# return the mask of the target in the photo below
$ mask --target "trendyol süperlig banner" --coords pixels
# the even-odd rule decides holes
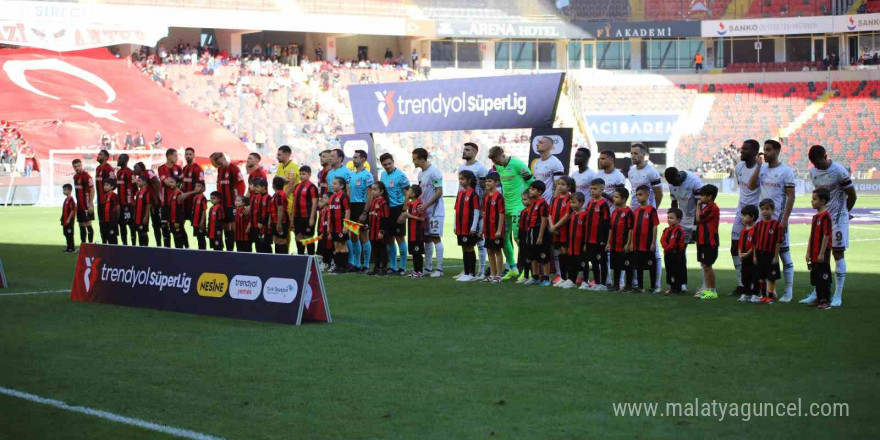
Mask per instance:
[[[565,73],[503,76],[463,79],[357,85],[350,86],[349,90],[356,131],[360,133],[395,132],[416,132],[458,130],[522,128],[548,128],[552,126]]]
[[[569,173],[571,158],[573,132],[573,128],[550,128],[546,129],[533,129],[531,133],[531,146],[529,150],[529,168],[534,171],[535,162],[541,158],[537,148],[538,141],[543,137],[547,137],[553,140],[553,149],[552,154],[558,158],[563,165],[565,174]]]
[[[93,302],[204,315],[299,325],[304,320],[330,322],[330,314],[322,279],[314,257],[283,255],[207,251],[87,244],[83,244],[80,249],[71,289],[71,300],[82,302]]]
[[[338,139],[345,154],[345,166],[354,171],[354,166],[352,159],[356,151],[361,150],[367,152],[367,160],[364,167],[373,175],[374,180],[378,180],[378,175],[376,165],[375,147],[372,134],[368,133],[361,133],[359,134],[338,135]]]

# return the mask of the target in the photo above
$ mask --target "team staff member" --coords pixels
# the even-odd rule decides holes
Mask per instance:
[[[367,217],[366,207],[372,199],[370,187],[374,182],[372,174],[365,166],[367,159],[367,152],[363,150],[356,150],[352,159],[355,169],[351,176],[350,194],[351,214],[351,219],[361,224],[365,224]],[[350,238],[352,244],[349,261],[353,271],[369,272],[369,256],[370,252],[365,249],[370,246],[369,228],[362,228],[358,234],[350,233]],[[362,253],[367,254],[362,259]],[[391,221],[397,222],[397,218]]]
[[[495,146],[489,149],[488,156],[494,165],[494,171],[498,173],[505,202],[506,213],[505,218],[503,252],[509,268],[508,272],[502,277],[502,281],[510,279],[516,280],[521,274],[516,270],[517,262],[512,243],[512,231],[519,231],[520,215],[525,208],[522,201],[522,194],[534,179],[527,165],[517,158],[506,155],[502,147]]]
[[[383,171],[380,176],[380,180],[386,187],[391,222],[392,224],[391,231],[397,244],[396,248],[393,242],[387,239],[389,255],[389,261],[396,274],[401,274],[402,267],[398,267],[396,257],[398,250],[400,251],[402,263],[406,262],[408,249],[405,237],[405,225],[399,221],[403,212],[403,208],[405,199],[405,192],[410,186],[410,182],[404,173],[395,167],[394,159],[392,155],[388,153],[384,153],[379,158]]]
[[[245,193],[245,187],[244,176],[237,166],[229,163],[223,153],[219,152],[215,152],[210,157],[213,166],[217,167],[217,191],[220,195],[220,200],[223,207],[223,214],[222,218],[224,234],[224,239],[226,250],[231,252],[234,251],[235,242],[234,231],[234,205],[236,197]]]

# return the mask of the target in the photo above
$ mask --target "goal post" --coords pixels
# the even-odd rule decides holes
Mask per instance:
[[[41,173],[40,194],[37,206],[59,206],[63,204],[64,198],[61,187],[66,183],[73,183],[72,179],[74,174],[72,161],[79,158],[82,162],[84,170],[94,177],[95,171],[98,165],[97,158],[100,149],[51,149],[49,153],[48,163],[41,163]],[[143,162],[148,170],[165,162],[165,150],[107,150],[110,155],[109,163],[117,169],[116,164],[117,158],[122,154],[129,154],[129,164],[130,168],[139,162]]]

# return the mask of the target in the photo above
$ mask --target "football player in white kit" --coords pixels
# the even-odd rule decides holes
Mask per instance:
[[[857,197],[855,189],[849,174],[843,166],[830,160],[824,147],[815,144],[809,150],[808,157],[814,167],[809,170],[812,183],[816,189],[823,188],[830,190],[831,198],[827,207],[832,219],[832,253],[835,260],[835,289],[830,306],[837,307],[842,305],[842,295],[846,274],[846,264],[844,258],[844,252],[848,246],[848,239],[850,212],[854,208]],[[799,302],[803,303],[810,303],[817,299],[815,289],[808,297]]]
[[[694,172],[688,171],[680,171],[674,167],[668,167],[663,174],[669,184],[670,188],[671,204],[671,208],[677,208],[681,210],[683,214],[680,224],[684,232],[684,237],[685,243],[689,244],[694,242],[695,219],[698,201],[701,196],[702,183],[699,177]],[[706,287],[703,285],[700,290],[701,291]],[[681,287],[686,290],[686,286]]]
[[[562,163],[557,157],[553,155],[554,145],[553,139],[545,136],[539,139],[536,148],[540,158],[534,162],[532,173],[535,179],[543,181],[546,187],[543,198],[550,204],[554,195],[555,189],[555,180],[559,177],[564,175],[565,169]]]
[[[626,179],[622,172],[615,167],[616,154],[611,150],[605,150],[600,153],[598,161],[598,166],[599,170],[595,173],[595,178],[601,178],[605,183],[603,196],[608,202],[610,210],[609,215],[614,214],[615,206],[612,202],[612,197],[615,189],[620,188],[625,188]],[[613,272],[610,267],[610,251],[607,260],[609,265],[607,284],[612,284],[611,278]],[[617,280],[617,285],[622,281]]]
[[[422,189],[422,204],[419,208],[419,212],[425,214],[425,236],[426,240],[425,247],[426,252],[425,271],[430,272],[432,278],[443,277],[443,246],[442,239],[445,211],[442,199],[443,191],[443,177],[439,169],[428,162],[428,152],[423,148],[415,148],[412,153],[412,157],[415,167],[420,169],[418,176],[419,185]],[[433,256],[435,249],[437,254],[437,267],[433,266]]]
[[[783,265],[783,276],[786,286],[785,294],[778,300],[782,302],[790,302],[793,294],[794,267],[790,252],[790,235],[788,230],[789,218],[795,201],[795,175],[793,170],[788,166],[780,162],[779,158],[781,149],[781,144],[773,139],[764,141],[763,154],[766,165],[762,165],[762,161],[759,156],[756,166],[760,169],[759,174],[761,192],[760,199],[772,199],[776,208],[774,215],[784,232],[785,236],[784,240],[780,247],[779,255]]]
[[[480,200],[482,200],[484,191],[483,186],[484,182],[489,170],[484,164],[475,159],[479,150],[478,145],[472,142],[466,142],[461,156],[465,163],[459,166],[458,173],[467,170],[473,172],[479,182],[475,190]],[[485,240],[481,237],[480,241],[477,243],[479,259],[477,274],[473,281],[480,281],[484,279],[486,256]]]
[[[586,148],[578,148],[575,154],[574,163],[577,168],[570,176],[574,181],[577,188],[571,192],[580,192],[586,195],[590,194],[590,182],[596,177],[596,173],[588,167],[588,164],[591,154],[590,150]]]
[[[744,141],[740,149],[740,160],[735,167],[734,175],[738,188],[739,198],[731,234],[731,246],[730,251],[736,271],[738,285],[730,295],[737,296],[743,294],[741,277],[742,273],[742,263],[739,257],[739,239],[743,226],[740,214],[743,207],[749,205],[759,206],[761,193],[759,174],[760,168],[756,166],[761,147],[758,141],[750,139]]]
[[[647,161],[648,153],[647,147],[641,143],[636,143],[631,146],[631,161],[632,163],[627,176],[633,189],[643,185],[651,187],[653,191],[649,192],[648,204],[658,208],[662,200],[662,181],[659,172]],[[656,272],[657,270],[656,285],[652,288],[659,289],[662,276],[662,260],[660,252],[660,247],[658,244],[655,248]],[[639,205],[633,190],[633,195],[631,199],[631,209],[636,210]],[[639,287],[644,289],[644,285]]]

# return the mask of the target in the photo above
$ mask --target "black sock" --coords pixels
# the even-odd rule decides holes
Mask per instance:
[[[87,226],[87,230],[88,240],[89,243],[93,243],[94,241],[94,231],[92,226]]]
[[[575,282],[577,280],[580,270],[580,256],[570,256],[567,263],[568,268],[567,269],[568,280]]]
[[[87,236],[86,227],[81,225],[79,226],[81,241],[81,243],[86,243],[87,241]]]
[[[226,251],[232,252],[235,248],[234,249],[235,242],[234,235],[234,231],[232,230],[227,230],[225,231],[224,232],[224,238]]]
[[[202,250],[206,250],[206,240],[204,234],[197,233],[195,234],[197,242],[198,248],[198,249]]]
[[[613,272],[612,286],[614,287],[618,287],[619,289],[619,283],[621,272],[622,271],[618,269],[614,269]]]
[[[276,244],[275,247],[275,253],[278,254],[284,255],[288,254],[288,244]]]
[[[305,253],[305,245],[302,244],[299,240],[300,239],[296,239],[295,244],[297,250],[297,254],[300,255],[304,255]]]
[[[335,254],[336,268],[338,270],[344,270],[346,267],[348,259],[348,252],[338,252]]]
[[[127,234],[126,225],[121,223],[118,226],[119,235],[122,245],[128,245],[128,238]]]
[[[643,276],[643,270],[635,270],[635,281],[638,285],[639,288],[644,289]]]
[[[655,288],[657,280],[657,272],[656,270],[653,266],[649,271],[650,286],[645,287],[653,290]]]
[[[423,270],[424,258],[422,254],[421,253],[417,253],[413,255],[413,266],[414,272],[422,272]]]
[[[148,233],[144,232],[142,233],[138,233],[138,242],[139,246],[144,247],[148,247],[149,245],[149,238]]]

